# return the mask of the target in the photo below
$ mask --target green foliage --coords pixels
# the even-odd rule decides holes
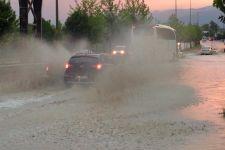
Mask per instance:
[[[188,42],[195,41],[200,41],[202,37],[202,32],[199,26],[195,25],[189,25],[185,27],[185,33],[189,36],[186,38]]]
[[[150,14],[150,9],[148,5],[146,4],[144,0],[126,0],[122,10],[122,14],[123,18],[131,24],[142,24],[149,23],[151,22],[153,18],[151,12]]]
[[[89,26],[88,19],[89,19],[87,14],[81,10],[79,9],[75,10],[74,10],[73,14],[72,12],[71,14],[67,19],[65,23],[65,30],[73,36],[76,37],[87,37],[88,35]]]
[[[89,26],[90,32],[89,30],[88,36],[91,42],[96,43],[101,41],[103,37],[104,32],[105,34],[106,27],[106,23],[105,19],[103,15],[91,15],[93,16],[89,16]]]
[[[219,29],[219,26],[213,21],[212,20],[209,24],[205,24],[201,26],[201,30],[204,31],[208,31],[209,32],[209,36],[213,36],[218,33]]]
[[[65,28],[66,32],[70,34],[75,38],[87,38],[92,42],[94,43],[100,41],[104,32],[105,28],[105,21],[104,16],[100,13],[99,12],[99,6],[97,3],[93,3],[96,1],[90,2],[93,0],[83,0],[79,5],[78,3],[77,7],[73,8],[71,13],[69,17],[67,19],[65,23]]]
[[[127,0],[123,5],[121,1],[113,0],[81,0],[80,2],[76,1],[76,5],[74,9],[72,7],[70,15],[67,19],[65,23],[65,28],[66,32],[70,34],[75,38],[88,38],[92,43],[96,43],[102,41],[100,40],[112,41],[113,37],[117,37],[121,35],[123,31],[129,30],[133,24],[142,24],[151,22],[152,18],[149,7],[145,4],[144,0]]]
[[[225,1],[223,0],[213,0],[213,6],[215,7],[224,13],[225,13]],[[221,22],[225,23],[225,16],[224,15],[220,15],[219,18]]]
[[[47,20],[42,19],[42,35],[43,39],[47,40],[48,41],[52,41],[55,37],[55,30],[54,26],[51,25],[51,21],[50,20],[46,21]]]
[[[209,25],[210,24],[205,24],[201,26],[202,31],[209,31],[210,30]]]
[[[5,0],[0,0],[0,37],[1,37],[5,34],[7,34],[16,30],[17,26],[18,23],[16,19],[16,15],[14,11],[12,9],[9,2]]]
[[[114,0],[101,0],[101,10],[103,15],[104,15],[106,23],[106,28],[104,36],[105,36],[105,40],[107,41],[111,48],[113,37],[119,36],[117,35],[121,32],[122,28],[122,25],[119,14],[121,10],[120,11],[121,3],[120,1],[118,2]]]
[[[186,25],[179,20],[175,15],[171,15],[168,21],[168,25],[175,29],[177,34],[177,39],[178,41],[189,42],[197,42],[201,40],[202,36],[202,32],[200,27],[196,25]]]
[[[99,14],[100,12],[100,6],[97,0],[80,0],[82,1],[78,0],[75,0],[76,6],[76,7],[71,9],[74,11],[79,10],[81,10],[89,16]]]
[[[168,25],[175,29],[177,34],[177,40],[180,41],[184,39],[184,37],[182,37],[182,33],[184,28],[184,24],[176,17],[177,16],[173,14],[173,15],[170,16],[168,21]]]
[[[64,27],[62,23],[60,22],[58,22],[58,28],[59,29],[55,28],[55,32],[54,36],[55,34],[55,39],[58,40],[63,38],[64,32],[63,33],[64,30],[63,29]]]
[[[209,24],[210,31],[211,31],[213,35],[218,32],[219,28],[219,26],[213,21],[212,20]]]
[[[185,42],[189,42],[190,44],[190,47],[192,47],[192,44],[191,43],[194,42],[196,46],[197,44],[198,46],[200,39],[201,41],[202,36],[202,32],[200,27],[196,25],[192,25],[188,24],[190,25],[184,25],[183,28],[181,35],[182,35],[182,41]]]

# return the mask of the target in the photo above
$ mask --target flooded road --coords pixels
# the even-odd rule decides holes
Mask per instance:
[[[121,150],[128,149],[135,150],[139,149],[168,150],[180,149],[185,150],[197,150],[201,149],[208,150],[223,150],[225,138],[225,120],[220,113],[225,106],[225,54],[222,53],[217,55],[205,56],[196,55],[195,52],[189,52],[185,58],[173,63],[150,67],[148,72],[149,84],[138,84],[141,78],[133,71],[133,67],[127,72],[120,72],[119,80],[115,80],[118,76],[98,86],[110,92],[104,91],[102,95],[93,88],[76,87],[69,89],[52,87],[31,91],[0,95],[0,150],[15,150],[20,149],[27,150],[52,149],[56,150],[69,149],[79,149],[83,150],[96,149],[116,149]],[[127,77],[133,81],[137,80],[134,85],[127,84]],[[138,72],[146,73],[146,68],[142,69],[138,68]],[[116,97],[110,97],[109,94],[116,95]],[[144,80],[146,76],[141,76]]]
[[[181,75],[182,80],[188,85],[195,89],[196,97],[200,102],[199,104],[190,107],[183,110],[182,112],[184,115],[196,120],[203,120],[207,121],[211,123],[213,128],[212,131],[205,135],[205,137],[199,138],[194,140],[192,145],[188,146],[187,149],[193,149],[216,150],[220,150],[224,149],[225,135],[225,120],[221,113],[225,105],[225,55],[221,54],[210,56],[199,56],[192,54],[194,55],[190,55],[183,61],[184,65]]]

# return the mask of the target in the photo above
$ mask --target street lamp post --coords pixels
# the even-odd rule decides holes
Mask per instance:
[[[42,0],[19,0],[20,14],[19,19],[20,17],[20,32],[23,34],[28,34],[28,14],[31,12],[34,19],[34,23],[33,24],[35,32],[35,36],[39,38],[43,37],[42,36]]]
[[[192,1],[190,0],[190,26],[192,23]]]
[[[175,15],[177,18],[177,0],[175,0]]]
[[[23,34],[27,34],[28,32],[28,0],[19,0],[19,5],[20,9],[19,14],[20,12],[20,18],[19,16],[20,20],[20,32]]]
[[[56,0],[56,29],[60,28],[59,27],[59,11],[58,0]]]
[[[199,27],[199,18],[200,12],[197,12],[197,24]]]

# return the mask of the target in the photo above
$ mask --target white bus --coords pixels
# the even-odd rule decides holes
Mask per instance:
[[[151,59],[170,60],[174,59],[179,53],[177,46],[176,35],[176,30],[168,26],[159,24],[154,26],[149,25],[134,27],[132,28],[131,37],[132,37],[131,42],[132,47],[133,51],[138,51],[146,53],[143,55],[148,55]]]

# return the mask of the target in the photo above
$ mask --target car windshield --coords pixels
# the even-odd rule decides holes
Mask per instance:
[[[127,47],[125,46],[116,46],[115,49],[125,49]]]
[[[83,56],[79,57],[73,57],[70,59],[70,63],[90,63],[94,64],[98,63],[98,59],[96,57],[92,57]]]

